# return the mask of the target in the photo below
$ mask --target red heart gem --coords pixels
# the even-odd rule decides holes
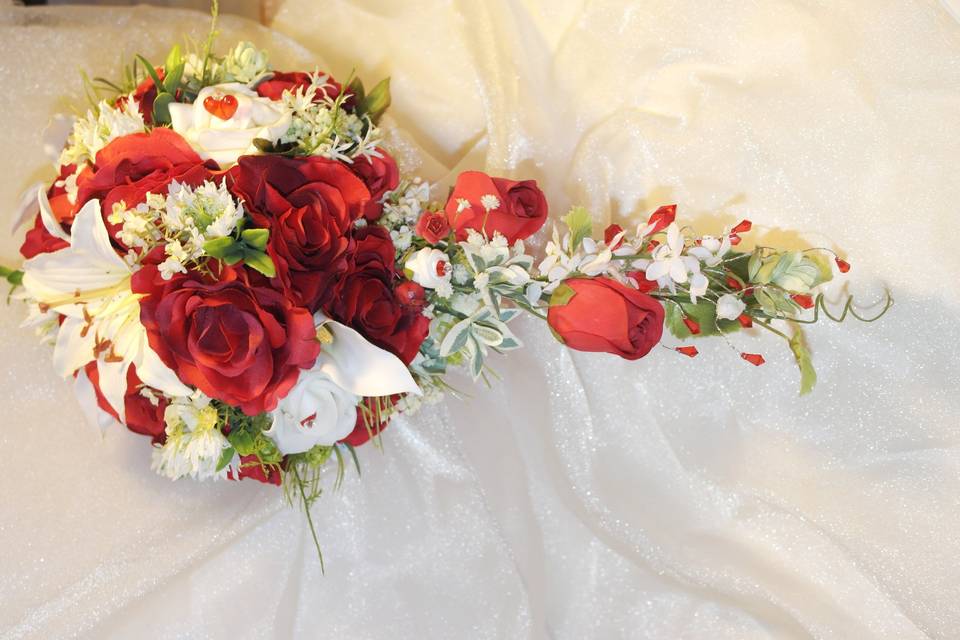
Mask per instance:
[[[234,115],[238,107],[238,101],[234,96],[228,95],[217,97],[211,95],[205,98],[203,102],[204,108],[212,115],[222,120],[228,120]]]

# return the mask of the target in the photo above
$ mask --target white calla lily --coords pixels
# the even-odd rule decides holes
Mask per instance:
[[[130,281],[133,270],[114,250],[102,218],[99,201],[91,200],[79,211],[74,220],[68,239],[70,246],[55,252],[37,255],[24,263],[23,287],[41,308],[50,308],[65,316],[58,330],[54,352],[54,365],[59,374],[67,378],[90,362],[97,361],[100,390],[123,422],[127,372],[134,365],[138,376],[145,384],[172,396],[186,396],[191,392],[149,347],[145,329],[139,319],[139,295],[131,292]],[[41,191],[39,200],[42,214],[50,205]]]
[[[318,313],[315,317],[318,326],[332,332],[333,342],[324,345],[314,368],[321,370],[337,385],[361,397],[379,397],[402,393],[423,394],[405,365],[397,356],[369,342],[354,329],[329,319]]]

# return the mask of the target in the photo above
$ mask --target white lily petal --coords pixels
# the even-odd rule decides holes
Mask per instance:
[[[422,392],[404,363],[393,354],[372,344],[351,328],[317,314],[318,324],[324,326],[333,333],[334,338],[332,343],[324,346],[315,366],[340,387],[358,396],[375,397],[407,392],[422,396]]]
[[[100,390],[106,400],[114,409],[118,416],[121,423],[125,422],[125,397],[127,390],[127,374],[131,363],[127,361],[117,362],[108,362],[101,360],[97,363]]]
[[[44,189],[43,182],[32,185],[23,192],[16,210],[11,228],[11,233],[15,233],[17,229],[30,219],[35,216],[37,210],[38,192]]]
[[[76,371],[95,359],[93,351],[95,343],[95,337],[92,330],[83,335],[85,321],[79,318],[68,317],[63,321],[58,330],[53,357],[54,372],[65,378],[72,376]]]
[[[77,375],[74,386],[74,392],[86,421],[102,435],[109,428],[118,425],[115,419],[99,407],[94,386],[82,369]]]
[[[192,395],[192,390],[181,382],[174,372],[168,367],[163,362],[146,341],[145,329],[141,328],[144,332],[144,340],[138,360],[135,362],[137,375],[143,383],[170,396],[177,397],[184,397]]]
[[[675,255],[679,255],[682,252],[684,244],[680,232],[679,226],[675,223],[671,223],[667,229],[667,243],[671,250]]]
[[[63,228],[53,213],[44,187],[41,184],[37,189],[37,198],[40,208],[41,219],[44,226],[49,233],[55,237],[68,242],[71,240],[70,236]]]
[[[657,261],[659,262],[654,262],[647,267],[645,272],[648,280],[659,280],[668,275],[670,267],[669,263],[665,261]]]
[[[669,268],[669,274],[672,280],[680,285],[688,281],[688,270],[687,265],[684,264],[683,260],[675,259],[668,262]]]
[[[37,255],[24,263],[23,286],[32,297],[40,302],[48,302],[72,295],[78,291],[85,292],[109,288],[117,285],[130,275],[130,268],[112,247],[108,233],[101,217],[99,201],[93,200],[84,206],[75,218],[70,239],[71,246],[55,252]]]

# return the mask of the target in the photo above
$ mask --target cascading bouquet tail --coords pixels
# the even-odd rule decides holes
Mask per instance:
[[[773,324],[813,322],[826,307],[816,288],[849,266],[824,250],[736,249],[751,224],[745,220],[719,237],[701,236],[675,222],[675,206],[662,206],[632,233],[613,225],[595,239],[588,211],[574,207],[537,259],[523,243],[548,221],[547,201],[535,182],[464,172],[444,201],[433,201],[429,183],[401,173],[384,144],[378,124],[391,99],[387,80],[368,92],[358,78],[341,85],[327,73],[273,70],[264,51],[242,42],[220,57],[212,52],[212,37],[195,52],[174,48],[159,67],[138,56],[119,82],[90,81],[91,109],[68,121],[55,161],[57,177],[22,208],[21,221],[33,219],[22,246],[22,269],[2,271],[31,312],[27,321],[53,348],[54,369],[73,383],[89,421],[105,429],[118,423],[153,440],[153,469],[170,479],[248,478],[285,486],[290,498],[309,506],[321,491],[321,469],[333,464],[338,484],[359,446],[377,437],[394,416],[437,401],[450,389],[445,374],[455,366],[484,379],[488,355],[522,347],[509,323],[524,312],[543,319],[558,339],[572,349],[642,358],[661,342],[664,326],[678,339],[726,335],[755,325],[787,339],[801,369],[803,392],[816,380],[799,332],[787,334]],[[668,346],[686,357],[698,355],[693,345]],[[764,364],[761,354],[740,353],[752,365]]]

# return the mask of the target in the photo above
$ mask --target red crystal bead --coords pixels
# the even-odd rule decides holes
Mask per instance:
[[[698,349],[694,346],[685,346],[681,347],[676,347],[674,350],[684,355],[692,358],[698,356]]]
[[[745,353],[741,353],[740,355],[742,359],[743,359],[755,366],[759,366],[765,363],[765,360],[762,355],[758,354]]]

